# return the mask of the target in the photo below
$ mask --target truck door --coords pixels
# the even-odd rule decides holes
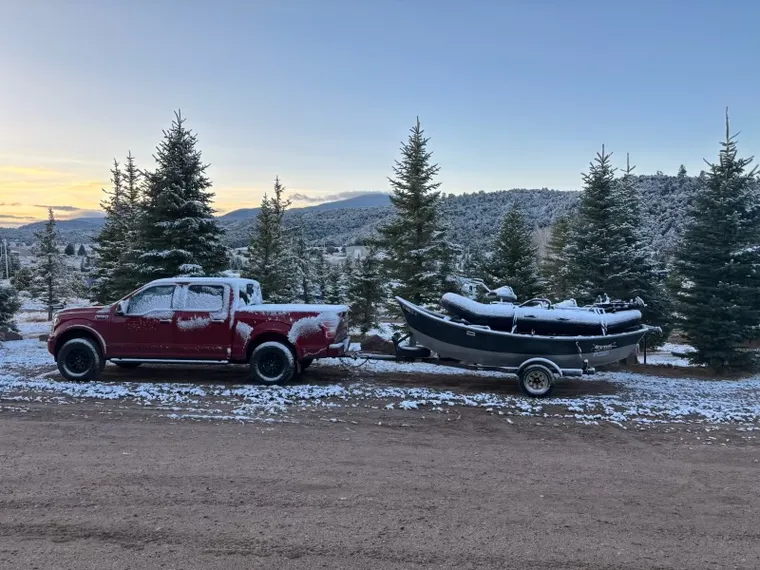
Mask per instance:
[[[231,291],[229,285],[217,284],[191,284],[184,287],[175,325],[175,338],[180,358],[200,360],[227,360],[232,336],[229,311]]]
[[[169,284],[151,286],[137,293],[130,298],[124,315],[117,314],[113,316],[110,332],[109,353],[112,357],[123,358],[168,359],[176,358],[175,352],[174,327],[177,286]]]

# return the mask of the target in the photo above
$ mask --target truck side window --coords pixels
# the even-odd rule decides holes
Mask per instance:
[[[224,306],[224,292],[225,290],[223,286],[209,285],[190,285],[187,290],[187,294],[184,309],[191,311],[204,311],[215,312],[223,310]]]
[[[137,294],[130,299],[127,311],[127,314],[134,315],[141,315],[153,311],[158,311],[171,310],[173,305],[173,298],[175,287],[174,285],[161,285],[148,288]]]

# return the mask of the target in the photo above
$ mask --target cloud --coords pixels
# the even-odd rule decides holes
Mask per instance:
[[[22,204],[18,202],[14,202],[10,203],[1,202],[0,205],[0,207],[17,207],[22,206]]]
[[[48,205],[44,205],[34,204],[33,207],[38,208],[45,208],[43,209],[53,208],[54,210],[68,212],[72,212],[87,211],[84,209],[78,207],[63,205],[65,206]]]
[[[311,203],[319,203],[330,202],[347,199],[370,194],[374,194],[377,192],[365,191],[348,191],[331,194],[318,196],[311,196],[301,193],[295,193],[290,195],[290,198],[295,201]]]
[[[23,220],[28,220],[32,221],[37,219],[36,218],[29,216],[16,215],[8,214],[0,214],[0,220],[4,219]]]

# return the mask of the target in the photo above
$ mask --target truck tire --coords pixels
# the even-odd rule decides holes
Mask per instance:
[[[263,343],[255,348],[250,359],[250,368],[254,382],[265,385],[283,385],[296,375],[297,369],[296,360],[290,348],[281,342],[271,341]]]
[[[528,396],[538,398],[543,398],[547,397],[552,393],[554,386],[554,372],[547,367],[540,364],[533,364],[525,367],[519,374],[519,385],[522,393]]]
[[[64,378],[71,381],[92,381],[99,377],[105,366],[105,362],[97,346],[90,340],[86,338],[75,338],[65,342],[58,352],[56,360],[59,371]]]

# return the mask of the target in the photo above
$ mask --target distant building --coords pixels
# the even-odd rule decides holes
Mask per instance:
[[[346,253],[346,257],[352,259],[360,259],[366,257],[368,250],[367,246],[357,245],[353,245],[351,246],[346,246],[345,249]]]

